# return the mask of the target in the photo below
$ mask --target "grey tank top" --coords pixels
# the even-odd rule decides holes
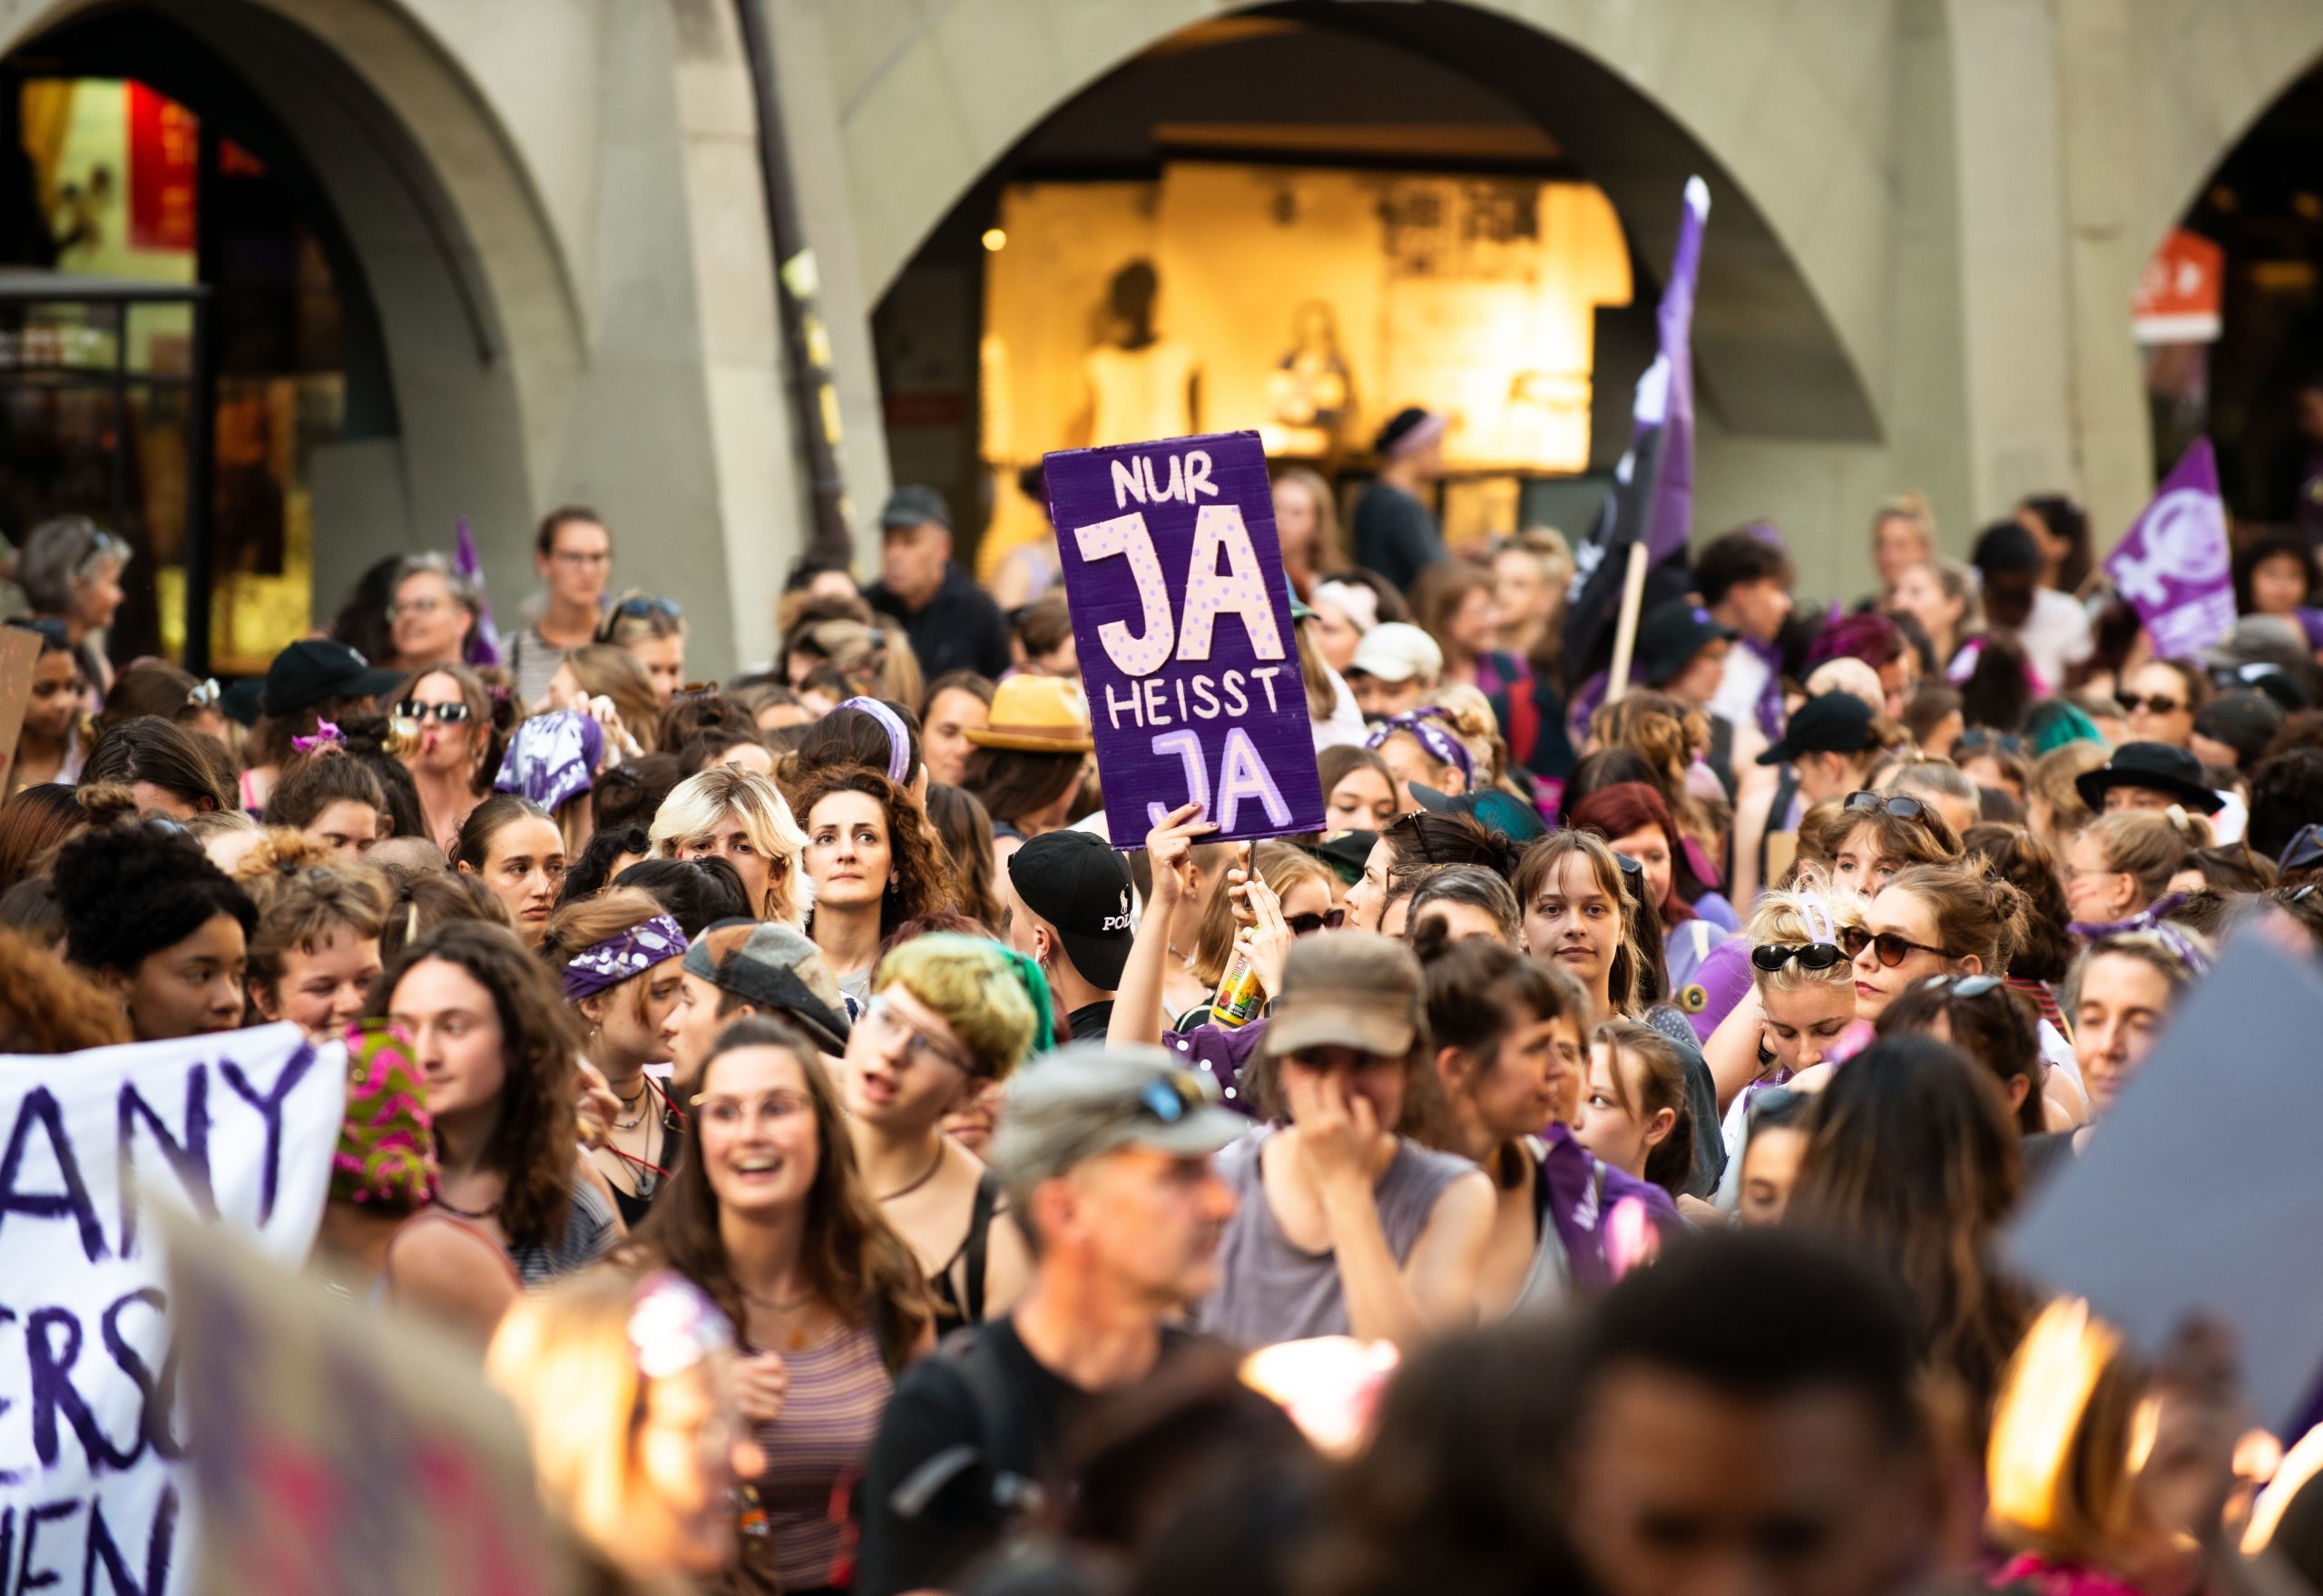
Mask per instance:
[[[1197,1327],[1229,1343],[1255,1347],[1289,1340],[1350,1333],[1346,1297],[1332,1252],[1308,1252],[1283,1235],[1268,1202],[1262,1181],[1260,1150],[1275,1131],[1265,1126],[1217,1154],[1213,1167],[1237,1194],[1238,1205],[1220,1248],[1220,1286],[1197,1309]],[[1477,1167],[1468,1160],[1399,1138],[1396,1155],[1374,1191],[1385,1239],[1398,1266],[1407,1262],[1446,1187]]]

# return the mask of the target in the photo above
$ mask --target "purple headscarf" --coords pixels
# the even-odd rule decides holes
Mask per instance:
[[[586,948],[573,957],[561,974],[561,988],[568,1002],[597,994],[670,959],[681,957],[688,951],[689,940],[677,922],[667,915],[657,915],[635,926]]]

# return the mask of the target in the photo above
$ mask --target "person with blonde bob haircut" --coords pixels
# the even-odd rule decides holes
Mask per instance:
[[[575,1532],[593,1568],[584,1588],[602,1596],[682,1596],[730,1565],[736,1554],[736,1516],[730,1504],[738,1479],[757,1474],[764,1457],[743,1434],[733,1395],[735,1356],[731,1327],[709,1297],[679,1275],[664,1269],[639,1280],[621,1270],[599,1270],[521,1298],[508,1311],[493,1338],[485,1366],[486,1378],[513,1404],[526,1434],[543,1500],[553,1514]]]
[[[678,858],[724,857],[737,868],[751,900],[764,917],[803,928],[806,908],[798,885],[805,837],[779,788],[767,777],[735,766],[716,766],[677,784],[655,816],[649,833],[658,857]]]
[[[942,1133],[943,1120],[1014,1072],[1035,1043],[1034,1006],[1008,952],[997,943],[954,932],[915,937],[890,952],[875,968],[862,1017],[852,1026],[838,1076],[858,1162],[887,1221],[908,1243],[931,1285],[939,1334],[1004,1312],[1028,1278],[1029,1261],[1017,1229],[992,1223],[1001,1211],[1001,1183],[977,1159]]]

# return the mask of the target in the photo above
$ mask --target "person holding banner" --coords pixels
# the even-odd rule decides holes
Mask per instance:
[[[156,1041],[233,1030],[244,1023],[247,939],[256,928],[256,912],[247,895],[209,860],[197,841],[167,822],[147,820],[93,829],[67,842],[59,853],[54,876],[66,926],[65,955],[71,963],[88,972],[120,1002],[137,1041]]]
[[[446,1211],[476,1226],[505,1249],[528,1288],[573,1273],[609,1251],[622,1232],[611,1187],[582,1151],[577,1121],[579,1036],[568,1008],[545,964],[503,926],[456,920],[438,926],[402,950],[376,986],[368,1014],[387,1020],[409,1039],[411,1057],[425,1077],[444,1169],[439,1202]]]

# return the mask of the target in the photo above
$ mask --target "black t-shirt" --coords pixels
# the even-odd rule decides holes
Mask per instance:
[[[1040,1482],[1053,1470],[1068,1427],[1095,1397],[1051,1371],[1030,1353],[1007,1317],[960,1333],[938,1355],[920,1359],[899,1381],[866,1460],[859,1562],[853,1589],[857,1596],[887,1596],[924,1588],[950,1588],[969,1563],[1000,1542],[1013,1517],[995,1491],[1002,1476]],[[1009,1421],[996,1429],[987,1424],[964,1360],[982,1359],[988,1400],[995,1395]],[[941,1459],[964,1450],[975,1457],[927,1491]],[[1190,1337],[1165,1328],[1162,1351],[1167,1358]],[[898,1491],[925,1496],[907,1515],[897,1500]]]
[[[1110,997],[1068,1013],[1067,1020],[1073,1037],[1076,1042],[1093,1040],[1102,1042],[1106,1039],[1114,1005],[1114,998]]]
[[[1011,665],[1007,624],[995,602],[957,565],[948,565],[943,582],[924,607],[913,612],[884,583],[875,584],[864,594],[875,609],[901,620],[925,678],[930,681],[956,670],[970,670],[996,681]]]
[[[1359,498],[1351,523],[1355,563],[1380,575],[1398,589],[1408,589],[1422,570],[1446,558],[1446,548],[1433,516],[1416,497],[1391,485],[1377,482]]]

